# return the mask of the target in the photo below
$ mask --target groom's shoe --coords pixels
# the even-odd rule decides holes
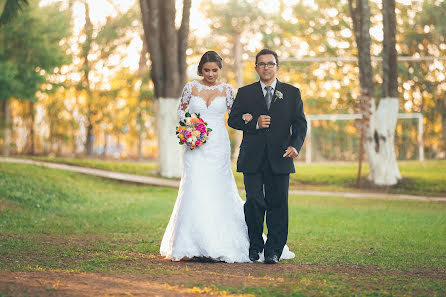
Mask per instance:
[[[279,257],[277,255],[273,255],[271,256],[265,257],[265,259],[264,263],[267,264],[277,264],[279,261]]]
[[[249,253],[249,259],[253,262],[254,262],[260,259],[260,252],[256,250],[250,250]]]

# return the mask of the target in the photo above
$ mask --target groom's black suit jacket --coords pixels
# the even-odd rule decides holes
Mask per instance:
[[[268,158],[272,169],[275,174],[287,174],[295,172],[294,164],[292,158],[284,158],[283,155],[288,146],[292,146],[299,152],[303,144],[306,134],[307,128],[307,124],[303,109],[303,103],[301,99],[300,90],[294,86],[281,82],[277,80],[275,91],[280,91],[283,95],[282,99],[276,98],[275,93],[268,111],[260,81],[243,87],[238,90],[228,120],[228,125],[235,129],[243,131],[243,138],[237,163],[237,171],[245,173],[255,173],[259,171],[266,158]],[[260,115],[268,115],[272,118],[269,128],[263,129],[256,129],[257,120]],[[254,117],[247,125],[242,118],[244,113],[249,113]]]

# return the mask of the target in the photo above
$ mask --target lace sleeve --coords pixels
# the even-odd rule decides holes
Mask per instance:
[[[226,86],[226,103],[228,114],[230,114],[232,107],[232,106],[234,102],[234,92],[232,88],[228,83]]]
[[[188,110],[190,99],[191,99],[192,87],[190,83],[186,83],[186,84],[183,89],[182,95],[180,101],[177,111],[177,115],[179,119],[180,120],[184,120],[186,111]]]

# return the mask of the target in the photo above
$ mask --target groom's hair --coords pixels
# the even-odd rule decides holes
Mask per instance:
[[[277,64],[278,66],[279,64],[278,56],[276,52],[270,49],[264,48],[266,49],[263,49],[259,52],[256,54],[255,63],[256,64],[257,64],[258,58],[259,56],[264,55],[268,55],[270,54],[274,56]]]

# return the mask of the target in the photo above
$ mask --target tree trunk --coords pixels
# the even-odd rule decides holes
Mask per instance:
[[[372,76],[373,74],[371,62],[370,45],[371,41],[369,32],[370,28],[370,9],[368,0],[356,0],[356,6],[353,5],[353,0],[349,0],[349,6],[353,22],[354,33],[358,51],[359,73],[361,91],[361,95],[366,96],[373,96],[373,83]]]
[[[106,130],[104,130],[104,146],[103,155],[102,153],[103,158],[106,158],[106,156],[108,145],[108,134]]]
[[[157,101],[157,121],[159,164],[160,175],[167,177],[180,177],[182,170],[181,152],[182,148],[178,143],[175,134],[175,128],[178,124],[176,113],[182,88],[184,86],[186,77],[186,53],[188,37],[191,0],[183,0],[183,7],[182,19],[180,29],[176,31],[175,22],[175,0],[140,0],[140,6],[142,15],[144,34],[150,55],[151,65],[151,77],[154,84],[154,91]]]
[[[374,105],[373,94],[373,85],[372,76],[373,74],[371,62],[370,45],[370,9],[368,0],[356,0],[355,5],[353,5],[353,0],[349,0],[349,7],[353,23],[354,34],[358,51],[359,74],[360,84],[360,94],[359,103],[360,111],[362,115],[362,119],[359,126],[360,140],[358,172],[357,181],[357,185],[360,186],[362,165],[364,148],[364,141],[370,138],[370,135],[366,135],[369,125],[369,118],[371,114],[371,106]]]
[[[93,144],[94,142],[93,127],[89,120],[88,122],[87,128],[86,145],[85,143],[86,151],[87,155],[92,155],[93,153]]]
[[[85,89],[87,94],[87,99],[87,135],[85,145],[85,150],[88,156],[93,153],[93,144],[94,140],[93,129],[93,122],[91,118],[92,112],[91,102],[92,100],[91,89],[89,81],[90,65],[88,58],[90,51],[93,38],[93,26],[89,14],[89,4],[86,2],[84,2],[85,12],[85,23],[84,32],[86,36],[86,39],[82,47],[82,53],[81,55],[83,59],[83,69],[82,84]]]
[[[140,100],[137,112],[137,119],[138,149],[138,160],[140,161],[143,159],[142,150],[143,137],[142,137],[144,129],[143,116],[142,117],[143,109],[142,105],[144,101],[147,105],[148,98],[143,98],[142,93],[142,87],[140,87]],[[138,70],[138,74],[142,79],[148,70],[146,54],[148,51],[147,42],[144,36],[140,36],[143,41],[143,46],[140,55]],[[141,80],[144,81],[144,79]]]
[[[58,156],[62,156],[62,140],[59,138],[58,137],[57,144],[57,148],[56,155]]]
[[[160,174],[165,177],[177,177],[181,176],[182,170],[183,146],[179,145],[178,140],[175,133],[175,129],[178,124],[176,113],[171,112],[176,109],[179,103],[178,98],[160,98],[157,102],[157,113],[158,117],[166,120],[157,123],[158,147]]]
[[[377,111],[373,93],[373,76],[370,51],[370,8],[367,0],[356,0],[356,6],[353,5],[353,0],[349,0],[349,6],[352,17],[358,53],[361,92],[360,99],[361,111],[363,118],[360,126],[361,132],[361,140],[364,139],[365,144],[361,143],[360,152],[364,147],[369,159],[370,171],[369,178],[375,185],[394,185],[401,177],[396,161],[394,145],[394,136],[396,125],[399,105],[397,95],[397,60],[395,44],[396,27],[395,14],[395,0],[383,0],[384,37],[383,46],[383,76],[382,97]],[[360,154],[360,163],[358,173],[358,185],[360,180],[362,157]]]
[[[442,133],[443,147],[443,154],[446,154],[446,92],[444,92],[443,97],[440,102],[440,111],[439,111],[441,115]]]
[[[234,36],[234,55],[235,59],[234,60],[236,76],[236,87],[237,89],[243,86],[243,50],[241,42],[241,35],[238,31]],[[237,160],[238,157],[243,136],[243,132],[235,129],[235,138],[236,144],[234,148],[234,151],[232,156],[233,160]]]
[[[395,4],[395,0],[383,0],[383,6],[382,10],[383,14],[383,50],[382,54],[383,58],[383,73],[382,98],[388,98],[386,97],[397,98],[398,96],[398,84],[397,77],[398,79],[397,64],[396,37],[396,25]]]
[[[52,120],[48,121],[48,127],[49,133],[48,137],[49,145],[50,146],[46,145],[44,150],[44,154],[47,155],[51,153],[52,153],[53,148],[54,144],[54,138],[53,133],[54,135],[53,128],[54,130],[53,125],[54,125],[52,121],[50,121]]]
[[[143,130],[144,126],[143,124],[141,107],[138,108],[137,120],[138,126],[139,126],[137,130],[138,136],[137,151],[138,155],[138,159],[140,162],[143,158],[142,151],[142,145],[143,139],[142,134],[143,136]]]
[[[387,186],[396,184],[401,177],[397,164],[394,146],[394,134],[396,126],[399,104],[398,99],[392,98],[382,98],[379,104],[378,110],[375,111],[375,104],[373,99],[372,106],[372,115],[370,119],[370,125],[366,132],[367,138],[365,146],[365,149],[369,158],[370,169],[369,178],[375,185],[383,185]]]
[[[36,154],[35,153],[35,128],[34,130],[35,120],[34,104],[31,100],[29,103],[30,109],[30,115],[31,119],[30,128],[30,132],[29,141],[30,149],[29,153],[32,155]]]
[[[367,150],[369,158],[370,168],[369,178],[374,184],[387,186],[397,184],[398,180],[402,178],[398,168],[394,146],[394,137],[396,126],[399,106],[398,95],[397,68],[397,60],[396,43],[395,39],[396,33],[395,0],[383,0],[383,26],[384,30],[383,51],[383,73],[382,96],[376,114],[373,107],[373,115],[368,133],[367,142]]]
[[[7,101],[0,100],[0,138],[2,146],[2,152],[3,150],[4,139],[5,127],[5,108],[6,110],[5,103]]]
[[[178,31],[178,48],[179,70],[178,68],[179,74],[179,91],[181,91],[182,86],[186,83],[186,51],[188,46],[188,42],[189,24],[191,4],[191,0],[185,0],[183,3],[183,8],[182,21],[181,26]]]
[[[11,126],[12,122],[10,106],[10,99],[2,101],[3,119],[3,128],[3,141],[2,154],[7,157],[10,153],[11,135]]]

